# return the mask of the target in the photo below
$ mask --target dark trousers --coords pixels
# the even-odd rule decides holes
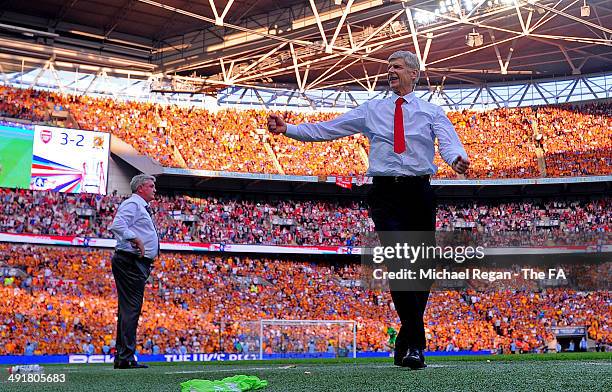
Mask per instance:
[[[150,263],[144,261],[136,255],[116,252],[112,258],[112,272],[116,283],[118,298],[118,302],[116,344],[116,350],[115,361],[129,361],[134,360],[134,356],[136,345],[136,341],[137,327],[143,304],[145,284],[150,272]]]
[[[436,199],[428,177],[375,177],[372,188],[368,196],[371,216],[383,245],[392,245],[391,242],[408,242],[417,245],[435,245],[435,229]],[[429,296],[431,281],[420,281],[415,288],[406,287],[405,283],[390,282],[390,290],[393,302],[401,322],[401,327],[396,340],[395,350],[396,356],[403,357],[409,348],[424,349],[426,345],[423,317]],[[385,237],[381,236],[381,232],[385,232]],[[406,236],[407,231],[412,234]],[[399,231],[405,235],[397,234]]]

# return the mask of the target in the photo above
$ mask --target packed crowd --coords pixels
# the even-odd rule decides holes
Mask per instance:
[[[210,196],[199,197],[179,196],[159,196],[151,202],[158,231],[162,241],[248,244],[357,246],[365,244],[373,231],[373,225],[365,203],[355,200],[317,200],[239,197],[222,195]],[[536,244],[552,237],[567,237],[569,233],[611,232],[612,210],[610,198],[586,198],[582,199],[539,199],[504,202],[500,201],[446,202],[439,205],[437,216],[437,231],[464,231],[486,235],[502,244],[505,238],[516,238],[522,232],[524,239]],[[60,235],[71,235],[83,237],[112,238],[112,233],[108,229],[119,205],[124,197],[113,194],[105,196],[86,194],[69,194],[46,191],[13,190],[0,188],[0,232]]]
[[[533,136],[532,127],[533,115],[530,108],[504,108],[482,112],[467,111],[447,113],[454,126],[471,160],[469,177],[484,178],[512,178],[535,177],[539,176],[535,151],[535,146],[532,142]],[[439,169],[439,177],[454,178],[453,170],[441,160],[440,155],[436,154],[435,162]]]
[[[357,135],[325,143],[302,143],[277,135],[271,135],[264,130],[267,112],[262,110],[224,110],[213,112],[201,109],[70,95],[0,86],[0,116],[19,118],[38,122],[50,121],[49,108],[58,107],[69,112],[81,129],[109,132],[120,137],[143,154],[151,156],[166,166],[241,172],[311,175],[361,175],[367,170],[367,155],[370,145],[365,137]],[[467,177],[478,178],[538,177],[542,171],[538,168],[536,149],[541,148],[549,176],[610,174],[612,165],[612,106],[609,102],[575,107],[568,105],[537,108],[502,108],[483,112],[471,111],[452,112],[448,113],[473,163]],[[331,119],[339,114],[319,113],[306,114],[287,112],[283,114],[289,123],[312,122]],[[456,177],[451,169],[436,155],[439,177]]]
[[[548,177],[561,176],[608,175],[612,174],[612,103],[590,103],[577,108],[569,106],[552,106],[539,108],[537,112],[538,130],[542,136],[541,140],[544,150]]]
[[[360,265],[293,261],[289,259],[257,258],[246,256],[213,256],[183,253],[163,253],[156,263],[146,291],[144,308],[139,329],[139,353],[227,352],[258,353],[258,319],[296,319],[357,320],[357,350],[388,351],[386,332],[388,326],[399,327],[388,291],[375,291],[352,284],[360,275]],[[16,278],[6,279],[0,289],[0,354],[112,353],[115,324],[116,295],[110,267],[111,250],[101,250],[0,244],[0,265],[19,268],[22,272]],[[587,325],[590,339],[606,343],[612,340],[609,309],[612,300],[608,291],[584,292],[555,289],[540,289],[539,291],[493,290],[478,292],[472,290],[433,292],[425,315],[429,350],[501,350],[508,352],[513,343],[526,352],[543,350],[553,339],[552,327],[568,325]],[[264,352],[351,350],[352,336],[350,328],[324,325],[304,328],[268,327],[264,335]]]

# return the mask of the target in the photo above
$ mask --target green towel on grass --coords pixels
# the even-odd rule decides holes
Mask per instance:
[[[262,380],[255,376],[237,375],[236,376],[228,377],[221,380],[206,380],[194,379],[181,383],[181,392],[239,392],[259,390],[267,386],[268,384],[267,380]]]

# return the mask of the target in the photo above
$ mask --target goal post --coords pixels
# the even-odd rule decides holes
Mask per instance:
[[[275,319],[260,319],[259,324],[259,358],[263,360],[266,353],[264,347],[269,348],[274,351],[268,353],[274,354],[279,353],[304,354],[304,356],[325,353],[331,354],[332,349],[336,357],[341,355],[356,358],[357,346],[357,322],[353,320],[297,320]]]

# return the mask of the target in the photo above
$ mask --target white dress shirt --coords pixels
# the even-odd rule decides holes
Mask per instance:
[[[143,240],[145,251],[144,257],[153,259],[159,254],[159,241],[152,217],[147,211],[148,205],[144,199],[137,194],[132,194],[132,196],[122,202],[110,227],[117,240],[116,249],[133,253],[138,254],[138,250],[129,240],[136,238]]]
[[[450,121],[441,107],[416,97],[413,92],[403,97],[405,101],[402,105],[406,151],[400,154],[394,153],[394,123],[395,103],[399,96],[393,93],[389,98],[368,101],[354,109],[330,121],[295,125],[287,124],[286,136],[301,141],[327,141],[358,133],[364,134],[370,140],[370,147],[368,176],[409,176],[432,175],[438,171],[433,162],[435,150],[434,143],[437,137],[442,158],[450,165],[460,156],[467,160],[467,155]]]

